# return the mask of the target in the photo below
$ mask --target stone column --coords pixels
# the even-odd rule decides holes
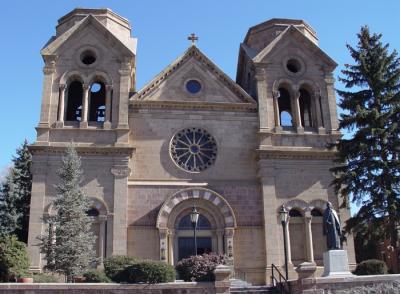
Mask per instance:
[[[160,255],[160,259],[161,261],[168,262],[169,258],[168,255],[168,230],[166,229],[159,229],[160,245],[159,243]]]
[[[46,174],[48,169],[47,164],[44,157],[43,160],[37,158],[37,156],[33,155],[33,163],[31,171],[33,175],[32,182],[31,199],[29,221],[28,247],[28,251],[30,259],[30,269],[33,271],[40,271],[42,267],[42,260],[41,256],[40,249],[37,245],[38,241],[38,237],[44,233],[45,226],[43,222],[44,214],[45,203],[46,183]]]
[[[217,238],[217,251],[219,254],[223,254],[224,252],[223,244],[224,242],[223,243],[224,234],[224,230],[217,230],[216,234]]]
[[[173,248],[174,236],[174,232],[170,230],[168,230],[168,260],[169,264],[174,265],[174,253]]]
[[[224,265],[219,265],[215,268],[214,272],[215,278],[214,286],[215,284],[215,293],[220,294],[229,294],[230,292],[230,281],[229,279],[232,273],[230,268],[228,266]]]
[[[304,218],[305,222],[306,243],[307,257],[307,261],[311,263],[314,263],[313,243],[312,238],[312,217],[310,212],[308,211],[307,211]]]
[[[55,69],[55,65],[56,63],[54,57],[49,57],[45,56],[45,65],[43,69],[44,77],[42,91],[42,96],[41,113],[40,118],[39,127],[46,128],[50,127],[50,114],[52,102],[53,90],[53,85]]]
[[[326,125],[325,128],[329,128],[330,127],[332,131],[337,131],[338,127],[337,109],[334,85],[335,80],[332,73],[327,73],[325,76],[326,89],[327,93],[328,107],[329,117],[330,126]],[[327,120],[325,120],[326,124]]]
[[[111,101],[112,85],[107,85],[105,86],[106,90],[106,94],[105,107],[105,120],[103,126],[104,129],[110,129],[111,127]]]
[[[64,124],[65,103],[65,99],[66,85],[64,84],[60,84],[59,89],[59,94],[58,113],[58,119],[56,125],[57,127],[61,127],[62,128]]]
[[[273,97],[274,115],[274,120],[275,130],[276,132],[280,132],[282,129],[280,120],[279,107],[279,102],[278,100],[280,95],[279,91],[274,91],[273,93]]]
[[[99,264],[101,268],[103,266],[103,262],[105,255],[105,241],[106,235],[105,237],[106,228],[106,224],[107,216],[103,215],[99,216],[99,259]]]
[[[258,110],[259,118],[260,130],[269,131],[270,127],[268,123],[268,111],[269,113],[267,92],[266,77],[265,68],[261,66],[257,66],[256,68],[256,72],[255,76],[257,93],[258,101],[259,105]]]
[[[303,133],[304,131],[301,120],[301,115],[299,99],[300,97],[300,91],[296,90],[295,92],[294,107],[294,113],[296,125],[296,129],[298,133]]]
[[[127,255],[127,198],[128,190],[127,179],[130,173],[130,169],[126,166],[114,166],[111,170],[111,172],[114,176],[114,189],[113,193],[114,197],[113,208],[113,236],[112,240],[113,244],[112,249],[112,255]]]
[[[292,265],[291,254],[291,249],[289,227],[290,221],[290,217],[289,217],[286,225],[284,233],[285,233],[287,242],[287,253],[288,265]]]
[[[123,146],[129,143],[129,128],[128,124],[129,104],[129,94],[132,70],[130,60],[131,59],[127,58],[121,63],[121,67],[119,71],[120,78],[119,83],[119,95],[117,95],[118,103],[115,105],[117,109],[117,117],[113,115],[113,120],[117,119],[117,142],[114,144],[117,146]]]
[[[313,102],[314,100],[316,118],[317,128],[319,134],[323,134],[325,133],[325,129],[323,125],[322,115],[321,110],[320,99],[320,95],[318,92],[313,94]]]
[[[89,98],[89,92],[90,86],[86,84],[83,84],[83,97],[81,114],[81,118],[80,127],[83,128],[87,128],[88,126],[88,116]]]

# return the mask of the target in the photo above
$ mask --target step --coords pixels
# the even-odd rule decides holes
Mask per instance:
[[[278,293],[277,289],[275,287],[265,286],[250,286],[248,287],[231,287],[230,291],[234,294],[274,294]]]

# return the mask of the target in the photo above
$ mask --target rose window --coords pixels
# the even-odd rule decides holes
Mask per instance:
[[[217,145],[215,140],[212,135],[205,130],[200,128],[188,128],[180,131],[171,139],[170,148],[171,157],[178,166],[187,171],[192,172],[199,172],[207,168],[215,162],[217,151]]]

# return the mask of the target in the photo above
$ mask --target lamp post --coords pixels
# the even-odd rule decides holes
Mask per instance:
[[[197,207],[193,206],[192,211],[190,214],[190,218],[193,229],[194,235],[194,255],[197,256],[197,246],[196,233],[196,229],[199,217],[199,213],[196,208]]]
[[[280,218],[283,230],[284,248],[285,266],[285,275],[287,281],[288,279],[288,267],[287,248],[287,243],[286,228],[288,220],[288,212],[285,207],[286,206],[282,205],[280,210],[279,213]]]

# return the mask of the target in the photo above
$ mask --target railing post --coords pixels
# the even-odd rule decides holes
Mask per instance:
[[[230,267],[225,265],[218,265],[214,271],[215,279],[215,290],[217,294],[229,294],[230,292],[230,282],[229,280],[231,273]]]

